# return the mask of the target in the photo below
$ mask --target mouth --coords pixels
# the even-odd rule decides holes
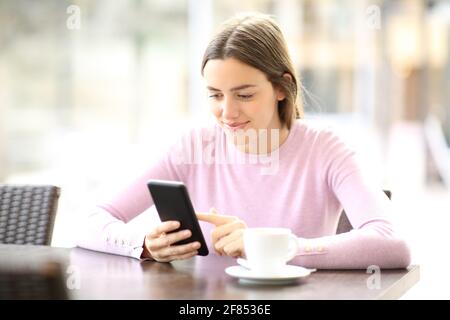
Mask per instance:
[[[242,122],[226,123],[222,122],[227,129],[234,131],[245,128],[245,126],[251,121],[245,121],[247,122]]]

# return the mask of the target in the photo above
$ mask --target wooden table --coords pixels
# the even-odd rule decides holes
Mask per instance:
[[[206,257],[196,257],[189,260],[170,263],[144,262],[131,258],[91,251],[79,248],[61,248],[37,246],[0,245],[0,267],[6,264],[11,266],[36,265],[55,260],[62,263],[66,278],[66,286],[71,299],[180,299],[239,300],[256,299],[260,300],[324,299],[398,299],[419,280],[419,266],[413,265],[406,269],[381,270],[379,288],[369,288],[368,279],[374,275],[364,270],[320,270],[290,285],[266,285],[244,284],[224,273],[225,268],[236,264],[234,259],[227,257],[221,257],[211,254]]]

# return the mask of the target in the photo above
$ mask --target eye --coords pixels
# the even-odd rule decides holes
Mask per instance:
[[[222,94],[221,93],[218,93],[214,94],[209,94],[208,97],[214,99],[218,99],[222,97]]]
[[[239,96],[237,97],[243,100],[247,100],[252,98],[253,96],[253,94],[243,95],[245,94],[240,94],[236,95]]]

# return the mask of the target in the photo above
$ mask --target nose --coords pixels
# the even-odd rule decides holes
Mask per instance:
[[[228,98],[224,98],[223,100],[222,109],[222,117],[225,119],[234,119],[239,117],[239,115],[240,111],[239,108],[232,99]]]

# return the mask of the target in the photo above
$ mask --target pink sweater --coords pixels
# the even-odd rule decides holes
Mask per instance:
[[[178,180],[186,184],[196,211],[206,212],[214,206],[219,213],[238,216],[250,227],[288,227],[298,236],[301,250],[291,263],[317,268],[366,268],[370,265],[376,265],[382,268],[403,268],[410,264],[410,251],[405,241],[395,234],[393,226],[389,221],[390,211],[390,202],[383,192],[381,186],[373,185],[365,179],[357,163],[354,153],[330,130],[314,126],[303,120],[298,120],[294,124],[286,141],[275,151],[268,156],[262,156],[243,153],[227,140],[220,126],[193,129],[185,135],[153,164],[138,179],[109,201],[98,206],[89,217],[85,231],[78,243],[81,247],[139,258],[145,234],[151,230],[152,226],[143,226],[139,230],[128,228],[126,222],[143,212],[153,204],[146,183],[149,179]],[[336,235],[338,219],[343,208],[355,230]],[[201,222],[201,227],[211,250],[210,235],[211,225]]]

